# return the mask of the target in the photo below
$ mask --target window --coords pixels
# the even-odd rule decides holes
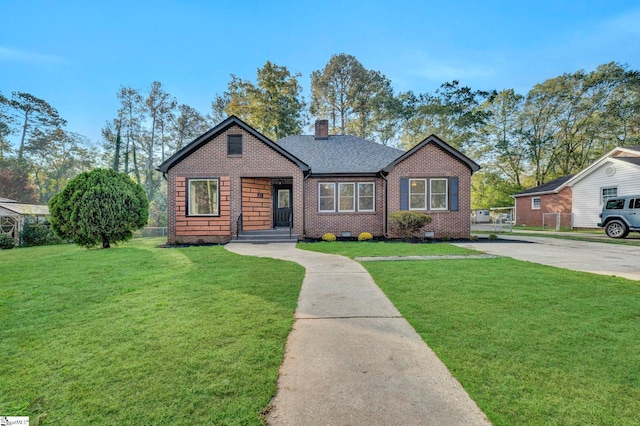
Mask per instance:
[[[630,200],[630,203],[629,208],[636,209],[640,209],[640,198],[634,200]]]
[[[227,142],[227,152],[229,156],[238,156],[242,155],[242,135],[228,135]]]
[[[540,197],[533,197],[531,200],[531,208],[532,210],[536,210],[541,208],[541,201]]]
[[[338,206],[338,211],[343,212],[351,212],[355,211],[355,183],[339,183],[338,186],[339,197]]]
[[[448,208],[447,203],[447,179],[430,179],[430,210],[445,210]]]
[[[287,208],[291,207],[290,202],[290,190],[288,189],[279,189],[277,195],[277,208]]]
[[[218,209],[219,191],[219,183],[218,179],[190,179],[188,182],[188,215],[199,216],[217,216],[219,211]]]
[[[607,199],[613,197],[617,197],[617,187],[604,187],[606,188],[601,188],[601,204],[604,204]]]
[[[375,184],[372,182],[368,183],[358,183],[358,211],[375,211]]]
[[[318,212],[375,212],[375,182],[320,182],[318,193]]]
[[[426,201],[426,179],[409,179],[409,210],[427,210]]]
[[[319,183],[319,212],[331,212],[335,211],[335,183]]]

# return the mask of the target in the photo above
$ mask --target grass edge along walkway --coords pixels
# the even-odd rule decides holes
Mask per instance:
[[[101,425],[114,424],[261,424],[260,413],[276,393],[276,383],[305,270],[297,264],[271,259],[248,258],[230,253],[222,247],[155,248],[163,239],[143,239],[130,242],[108,250],[88,250],[66,245],[0,251],[0,400],[0,415],[30,416],[31,424]]]

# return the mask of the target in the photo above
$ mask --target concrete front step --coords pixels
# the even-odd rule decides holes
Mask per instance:
[[[281,228],[274,228],[276,229],[249,231],[241,231],[238,237],[233,235],[232,242],[245,243],[259,243],[282,242],[297,242],[299,239],[299,235],[292,232],[291,235],[288,228],[283,229]]]

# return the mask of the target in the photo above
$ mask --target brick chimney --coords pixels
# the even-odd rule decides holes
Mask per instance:
[[[316,120],[315,125],[315,139],[318,140],[324,140],[328,139],[329,135],[328,134],[328,122],[327,118],[322,120]]]

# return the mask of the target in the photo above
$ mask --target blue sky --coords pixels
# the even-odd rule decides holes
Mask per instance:
[[[115,117],[118,106],[116,93],[121,85],[145,89],[156,79],[179,101],[208,114],[211,100],[226,89],[230,74],[252,80],[267,60],[302,74],[301,83],[308,101],[310,72],[323,68],[333,53],[351,53],[367,68],[379,70],[391,80],[396,91],[434,92],[442,83],[456,79],[476,90],[513,88],[524,95],[533,85],[563,73],[593,69],[599,64],[615,61],[640,70],[640,3],[636,0],[556,1],[416,1],[253,1],[155,0],[134,1],[4,0],[0,15],[0,90],[6,97],[13,91],[28,92],[51,103],[68,122],[68,129],[98,140],[103,123]]]

